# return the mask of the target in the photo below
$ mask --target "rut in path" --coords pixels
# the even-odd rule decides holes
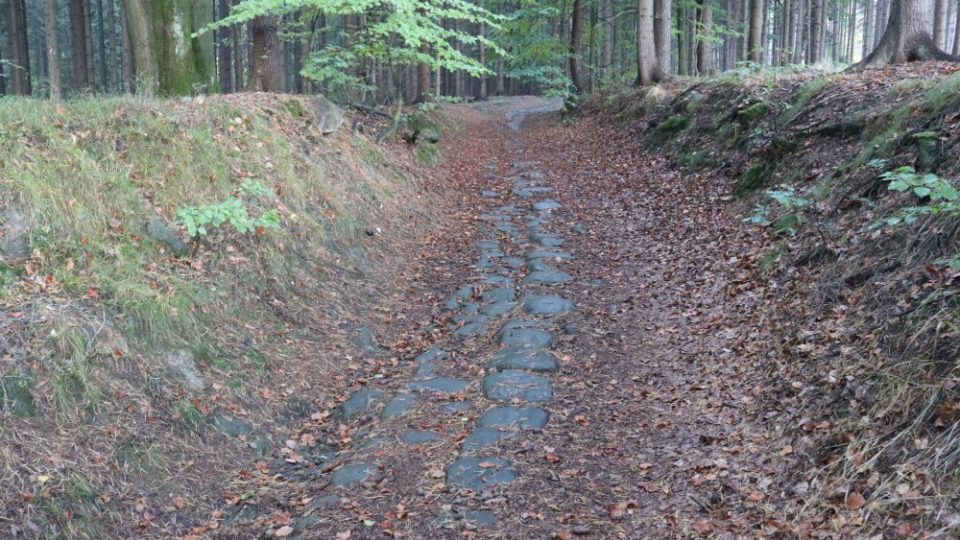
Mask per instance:
[[[471,259],[470,277],[448,295],[445,338],[418,355],[403,380],[370,381],[341,405],[328,425],[341,444],[318,444],[297,463],[282,465],[283,483],[274,485],[275,507],[264,497],[227,518],[222,535],[281,532],[307,538],[460,538],[464,535],[494,538],[596,537],[601,538],[673,538],[711,529],[704,510],[721,508],[733,484],[764,482],[754,462],[734,475],[729,472],[739,458],[749,462],[763,436],[743,420],[743,410],[731,395],[742,367],[726,341],[734,337],[705,331],[688,310],[691,304],[718,313],[724,309],[721,273],[702,261],[722,260],[714,242],[698,253],[681,252],[681,240],[710,227],[721,231],[738,223],[716,215],[699,224],[668,199],[644,197],[643,191],[683,187],[674,172],[651,168],[640,178],[625,178],[563,149],[563,137],[590,137],[574,130],[557,134],[555,116],[538,114],[556,109],[556,103],[512,101],[486,106],[473,128],[500,143],[497,154],[458,156],[479,180],[474,186],[483,209],[475,218],[475,241],[465,248]],[[715,205],[709,192],[687,204]],[[728,512],[725,519],[748,529],[749,523]],[[708,281],[692,272],[710,273]]]

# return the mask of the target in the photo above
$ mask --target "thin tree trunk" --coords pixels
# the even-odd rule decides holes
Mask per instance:
[[[960,56],[960,4],[958,4],[956,18],[955,23],[955,27],[954,38],[952,46],[952,52],[954,56]]]
[[[606,85],[612,72],[614,37],[613,4],[613,0],[602,0],[601,7],[600,23],[603,29],[602,35],[603,42],[601,50],[599,71],[600,77],[600,85]]]
[[[762,36],[764,17],[763,8],[764,10],[764,4],[763,0],[751,0],[751,6],[748,45],[747,46],[749,60],[756,64],[760,64],[762,60],[763,47],[762,42]]]
[[[686,51],[688,47],[687,40],[687,34],[684,27],[685,14],[684,7],[679,2],[676,7],[676,16],[678,23],[677,45],[678,69],[678,75],[685,76],[689,74],[688,58]]]
[[[107,0],[108,19],[107,20],[108,27],[107,38],[109,81],[110,92],[113,93],[117,91],[118,86],[117,82],[118,76],[117,39],[116,32],[116,9],[115,0]]]
[[[92,18],[90,12],[90,2],[86,0],[82,1],[83,13],[83,31],[85,42],[86,65],[88,72],[88,84],[92,87],[96,87],[96,71],[92,32]]]
[[[659,81],[668,80],[672,73],[672,12],[672,0],[654,0],[654,36],[656,53],[657,67],[654,77]]]
[[[582,35],[582,7],[581,0],[573,0],[571,20],[571,27],[569,47],[569,68],[571,81],[577,93],[584,93],[585,89],[581,75],[579,65],[579,58]]]
[[[218,77],[222,93],[230,93],[235,92],[233,71],[232,48],[232,37],[231,33],[232,27],[225,26],[216,30]],[[216,0],[216,18],[219,20],[229,16],[230,10],[229,0]]]
[[[55,103],[60,103],[62,93],[60,79],[59,49],[58,38],[57,13],[57,0],[45,0],[44,11],[44,20],[46,32],[46,46],[49,88],[51,100]]]
[[[822,60],[821,25],[821,9],[823,9],[823,4],[824,0],[811,0],[811,14],[810,49],[809,47],[808,64],[816,64]]]
[[[106,30],[104,24],[104,9],[103,0],[97,0],[97,14],[99,30],[99,53],[101,77],[101,89],[107,89],[109,85],[109,79],[108,74],[106,40],[105,36]]]
[[[232,39],[233,69],[234,81],[233,90],[238,93],[245,88],[244,79],[244,72],[243,35],[243,25],[237,24],[232,29]],[[232,0],[232,7],[237,6],[241,0]]]
[[[872,50],[873,43],[874,39],[873,35],[874,29],[874,0],[866,0],[865,4],[864,19],[864,37],[862,51],[862,57],[866,57]]]
[[[431,79],[431,72],[430,65],[426,62],[419,62],[417,68],[417,97],[415,101],[419,103],[430,101],[431,95],[430,89]],[[420,47],[419,51],[421,55],[428,55],[430,51],[428,45],[424,43]]]

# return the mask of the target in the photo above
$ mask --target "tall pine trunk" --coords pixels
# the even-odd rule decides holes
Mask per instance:
[[[59,48],[58,37],[57,14],[57,0],[45,0],[44,7],[44,19],[46,34],[46,48],[48,71],[48,75],[50,98],[54,103],[60,103],[62,92],[60,77]]]
[[[642,86],[650,85],[656,82],[655,74],[657,67],[657,62],[654,32],[654,0],[638,0],[637,7],[637,61],[638,73],[636,84]]]
[[[585,89],[582,77],[580,71],[579,58],[582,36],[582,5],[581,0],[573,0],[571,22],[571,29],[569,47],[569,69],[571,81],[577,93],[583,93]]]
[[[697,9],[698,15],[697,48],[696,53],[698,74],[702,76],[709,75],[713,70],[713,54],[711,45],[712,39],[712,10],[707,0],[698,0],[698,5]]]
[[[937,48],[932,35],[933,19],[933,6],[926,0],[900,0],[891,2],[889,22],[880,43],[872,53],[855,67],[860,69],[921,60],[935,60],[956,61],[959,59]]]
[[[10,70],[10,84],[9,91],[15,95],[30,95],[32,91],[26,11],[26,5],[24,0],[8,0],[8,47],[11,51],[10,56],[11,65],[7,66]]]
[[[673,72],[672,65],[672,37],[673,33],[672,16],[672,0],[654,0],[654,35],[657,63],[657,71],[654,76],[659,80],[665,80],[669,78]]]
[[[748,43],[747,48],[749,60],[757,64],[762,62],[763,45],[762,42],[764,19],[764,0],[751,0],[750,5],[750,19]]]

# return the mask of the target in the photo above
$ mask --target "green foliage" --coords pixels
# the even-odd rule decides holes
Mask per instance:
[[[239,234],[247,234],[253,232],[260,234],[267,230],[279,229],[280,225],[280,218],[276,209],[269,210],[256,217],[251,216],[247,206],[243,201],[236,197],[232,197],[221,203],[210,205],[184,207],[177,212],[177,219],[187,230],[188,235],[192,238],[197,239],[208,235],[212,229],[216,229],[225,224],[230,224]],[[248,197],[274,197],[273,193],[258,182],[254,182],[247,179],[239,187],[240,193]]]
[[[487,67],[459,50],[459,43],[470,48],[481,43],[493,53],[503,53],[491,39],[455,29],[462,23],[467,26],[482,26],[492,30],[498,29],[502,18],[479,6],[465,0],[447,0],[441,3],[424,0],[245,0],[232,7],[231,15],[208,26],[204,31],[247,22],[259,16],[272,15],[296,15],[311,19],[318,14],[346,16],[359,15],[365,17],[366,25],[342,45],[328,46],[311,55],[301,73],[304,77],[338,86],[365,85],[361,71],[350,68],[374,59],[387,67],[394,68],[425,63],[435,70],[464,71],[474,76],[491,73]],[[454,28],[444,27],[444,21]]]
[[[807,195],[798,194],[794,187],[784,187],[778,190],[767,190],[766,195],[775,202],[784,213],[775,221],[770,220],[769,215],[771,208],[765,204],[758,204],[754,207],[753,214],[747,217],[742,221],[762,226],[772,226],[776,232],[793,235],[807,221],[801,212],[812,204],[812,199]]]
[[[888,189],[897,192],[912,192],[916,197],[929,200],[930,204],[915,206],[904,207],[895,214],[873,225],[873,229],[884,225],[895,226],[914,223],[924,216],[931,215],[960,215],[960,192],[948,181],[934,174],[918,174],[913,167],[902,167],[885,173],[880,178],[889,182]]]

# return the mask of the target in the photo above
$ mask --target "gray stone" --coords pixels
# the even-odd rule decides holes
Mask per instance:
[[[542,402],[549,401],[552,397],[552,388],[550,382],[543,377],[522,371],[505,371],[485,376],[482,383],[484,395],[489,399],[495,401],[504,401],[508,402],[516,398],[526,402]]]
[[[564,243],[563,237],[550,233],[536,232],[530,235],[531,240],[545,247],[561,247]]]
[[[596,287],[601,287],[605,284],[604,280],[600,279],[591,279],[586,282],[586,284]]]
[[[500,262],[509,268],[516,270],[522,268],[525,264],[524,258],[516,257],[506,257]]]
[[[339,495],[328,495],[326,496],[318,497],[314,499],[309,503],[308,507],[313,510],[321,510],[330,508],[339,505],[341,501]]]
[[[187,385],[191,390],[198,391],[204,389],[206,385],[205,380],[196,365],[193,353],[189,350],[181,349],[182,350],[172,351],[163,355],[163,360],[167,367],[167,371],[176,378]]]
[[[381,415],[382,419],[389,419],[406,413],[412,406],[415,401],[414,395],[406,394],[398,394],[387,403],[384,408]]]
[[[448,487],[456,489],[468,489],[479,493],[497,486],[507,484],[516,479],[517,475],[511,463],[503,458],[495,457],[461,457],[454,461],[447,470],[446,479]]]
[[[500,248],[499,242],[495,240],[482,240],[478,242],[478,246],[480,250],[495,250]]]
[[[270,446],[270,442],[266,439],[257,437],[250,441],[246,444],[260,457],[264,457],[269,454]]]
[[[496,264],[492,261],[490,257],[482,256],[475,265],[474,263],[474,268],[480,271],[492,270],[496,269]]]
[[[496,258],[500,258],[505,256],[505,254],[502,250],[498,249],[490,249],[486,250],[481,250],[481,257],[485,257],[491,259]]]
[[[571,231],[577,234],[583,235],[587,233],[588,231],[587,227],[583,224],[578,222],[571,226]]]
[[[561,207],[559,203],[553,200],[548,199],[546,200],[540,201],[533,204],[533,209],[539,211],[549,211],[557,209]]]
[[[567,260],[572,259],[571,253],[564,251],[549,249],[539,249],[528,253],[526,257],[528,261],[539,259],[560,259]]]
[[[545,427],[549,419],[549,414],[543,409],[536,407],[497,406],[487,411],[475,424],[479,427],[485,427],[497,429],[520,430],[539,430]]]
[[[455,394],[461,392],[468,386],[469,382],[465,380],[445,377],[430,379],[408,383],[407,388],[413,392],[439,394]]]
[[[549,315],[566,313],[573,309],[573,303],[569,300],[557,296],[549,295],[539,296],[531,295],[524,297],[523,302],[525,311],[532,314],[538,314]]]
[[[539,165],[540,161],[517,161],[512,164],[512,167],[517,170],[522,169],[528,169],[535,168]]]
[[[545,272],[558,271],[554,266],[547,262],[543,259],[533,259],[525,265],[533,272]]]
[[[375,403],[384,397],[384,392],[378,389],[362,389],[355,392],[344,402],[339,406],[339,413],[343,418],[348,419],[352,418],[366,411]]]
[[[11,374],[0,376],[0,410],[16,418],[24,418],[32,416],[36,413],[35,402],[31,391],[32,383],[32,377],[28,374]]]
[[[186,243],[182,241],[180,237],[170,229],[162,219],[158,217],[153,217],[147,222],[146,231],[148,236],[161,243],[171,250],[171,252],[177,256],[184,256],[188,251],[188,247]]]
[[[516,226],[511,222],[500,222],[493,227],[498,231],[503,233],[512,234],[518,234],[519,232]]]
[[[443,359],[447,357],[448,353],[439,347],[435,346],[426,350],[416,357],[414,361],[418,364],[421,364],[425,362],[431,362]]]
[[[512,189],[512,194],[518,197],[524,198],[528,198],[533,197],[534,193],[526,188],[518,187]]]
[[[453,333],[457,337],[463,338],[483,335],[487,330],[487,326],[485,322],[481,321],[472,321],[474,322],[469,322],[458,329]]]
[[[501,302],[497,303],[489,304],[482,306],[480,312],[488,316],[497,317],[503,316],[513,311],[518,305],[516,302]]]
[[[497,444],[502,440],[512,437],[513,433],[501,431],[495,429],[484,427],[480,427],[473,430],[462,443],[460,451],[462,456],[481,452]]]
[[[474,292],[474,288],[472,285],[468,285],[462,287],[455,292],[454,297],[459,300],[468,300],[473,297]]]
[[[338,487],[346,487],[362,483],[367,481],[371,481],[375,478],[379,468],[375,464],[361,463],[344,465],[337,469],[331,474],[330,479],[331,485]]]
[[[402,443],[409,445],[415,445],[435,441],[437,438],[437,433],[432,431],[412,431],[403,434],[401,437]]]
[[[309,101],[315,113],[317,125],[322,134],[326,135],[334,132],[340,129],[344,121],[343,111],[334,104],[321,95],[316,95],[311,97]]]
[[[469,522],[479,527],[488,526],[492,525],[496,523],[496,516],[491,511],[485,510],[469,510],[463,513],[463,520]]]
[[[473,319],[476,314],[479,313],[479,306],[474,303],[467,303],[459,306],[459,313],[452,319],[457,322],[465,321],[469,321]]]
[[[541,349],[533,349],[526,347],[510,347],[499,350],[496,354],[490,361],[489,366],[497,369],[501,371],[510,370],[524,370],[538,372],[555,372],[559,370],[559,364],[555,358]]]
[[[0,254],[9,259],[16,259],[29,256],[32,251],[29,235],[33,225],[26,215],[14,209],[7,209],[0,218]]]
[[[214,421],[217,427],[228,436],[236,437],[248,435],[253,432],[254,426],[250,423],[246,421],[234,418],[228,415],[220,414],[215,416]]]
[[[510,328],[501,331],[500,336],[500,343],[507,347],[543,348],[548,347],[553,343],[554,339],[552,335],[547,331],[535,328]]]
[[[508,286],[513,285],[513,280],[507,277],[503,276],[495,275],[484,277],[483,283],[485,284],[499,286]]]
[[[571,275],[565,272],[559,271],[542,270],[532,272],[524,278],[524,284],[531,285],[552,285],[565,283],[570,281],[573,279]]]
[[[438,367],[436,361],[425,361],[420,364],[417,370],[414,375],[414,380],[426,379],[433,377],[436,373]]]
[[[513,301],[516,296],[516,289],[507,287],[500,287],[502,288],[497,288],[486,291],[482,294],[482,300],[487,303],[504,302]]]
[[[546,186],[527,186],[526,190],[527,189],[535,193],[548,193],[553,192],[553,188]]]
[[[364,326],[359,326],[354,329],[353,335],[351,338],[351,342],[360,352],[367,354],[377,354],[383,351],[377,342],[372,330]]]
[[[495,191],[489,190],[483,190],[482,192],[481,190],[481,195],[486,198],[498,198],[502,195],[500,193]]]

